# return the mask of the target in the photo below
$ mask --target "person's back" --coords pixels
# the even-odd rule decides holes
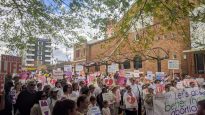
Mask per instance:
[[[24,91],[22,91],[19,95],[17,99],[17,107],[21,115],[29,115],[30,114],[30,110],[34,104],[35,102],[34,103],[35,96],[35,92],[34,94],[29,92],[26,90]]]

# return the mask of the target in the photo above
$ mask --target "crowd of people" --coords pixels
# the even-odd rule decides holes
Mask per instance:
[[[60,80],[55,83],[55,85],[43,84],[33,79],[26,80],[26,84],[23,84],[20,82],[9,81],[5,83],[5,109],[0,112],[1,115],[42,115],[42,112],[39,103],[40,100],[46,100],[48,104],[51,115],[125,115],[154,115],[153,104],[153,98],[156,93],[156,84],[161,84],[163,81],[155,79],[153,82],[145,83],[140,79],[133,77],[127,79],[124,86],[115,85],[107,86],[103,81],[108,77],[98,77],[97,75],[96,79],[97,85],[92,83],[88,84],[86,81],[82,80],[76,82],[75,80],[67,81],[69,80]],[[165,81],[165,88],[164,92],[177,91],[176,83],[181,80],[175,79]],[[199,109],[197,115],[205,115],[205,101],[203,100],[198,102]],[[205,83],[203,80],[201,85],[191,81],[188,87],[197,87],[205,90]],[[109,94],[109,100],[105,100],[104,97],[105,94]],[[132,103],[132,106],[126,104],[127,102]],[[193,79],[192,77],[188,79]]]

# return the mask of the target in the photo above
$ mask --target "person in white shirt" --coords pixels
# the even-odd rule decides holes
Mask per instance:
[[[98,106],[97,107],[97,102],[95,97],[93,96],[91,96],[90,99],[90,103],[88,107],[88,110],[87,115],[101,115],[101,112]]]
[[[105,101],[103,102],[102,115],[111,115],[110,109],[109,106],[108,101]]]
[[[57,101],[58,100],[57,95],[59,90],[56,88],[52,88],[51,91],[51,96],[47,99],[50,110],[52,113],[53,108],[55,105],[55,104]]]
[[[126,86],[126,90],[127,90],[124,94],[123,98],[123,102],[125,105],[125,111],[126,115],[137,115],[138,109],[138,103],[137,98],[135,94],[132,90],[131,86],[127,85],[129,86]]]

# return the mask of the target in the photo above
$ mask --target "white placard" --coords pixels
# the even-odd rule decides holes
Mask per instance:
[[[62,70],[53,70],[53,76],[57,79],[63,79],[63,74],[64,74]]]
[[[39,103],[41,109],[42,115],[51,115],[51,114],[47,100],[40,100]]]
[[[118,64],[112,63],[114,64],[108,65],[108,73],[116,73],[114,72],[119,71],[119,64]]]
[[[64,65],[64,71],[67,72],[69,71],[72,72],[72,65]]]
[[[168,69],[179,69],[179,60],[168,60]]]
[[[103,100],[104,101],[108,101],[109,102],[113,100],[113,96],[112,93],[104,93],[102,94]]]
[[[83,71],[83,67],[84,69],[83,65],[77,65],[76,64],[75,69],[77,72]]]

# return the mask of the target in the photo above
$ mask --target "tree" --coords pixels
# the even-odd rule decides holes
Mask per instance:
[[[0,32],[1,32],[0,40],[10,44],[6,45],[12,49],[25,49],[25,43],[32,41],[40,37],[53,39],[54,42],[59,43],[63,43],[70,47],[74,43],[95,37],[100,38],[106,38],[105,33],[107,25],[110,20],[114,20],[117,22],[115,26],[114,33],[112,37],[113,39],[118,38],[126,38],[126,37],[130,30],[137,22],[143,27],[151,25],[147,19],[147,17],[153,16],[158,18],[162,24],[166,25],[165,29],[177,29],[172,27],[175,25],[183,30],[183,26],[180,25],[180,21],[186,18],[190,18],[194,22],[205,22],[205,13],[198,11],[194,12],[194,8],[201,6],[203,7],[205,4],[204,0],[71,0],[48,0],[52,2],[48,5],[45,1],[33,0],[0,0],[1,19],[0,24],[1,28]],[[143,35],[143,40],[140,39],[138,43],[142,45],[147,47],[152,42],[153,38],[153,33],[150,29],[148,32],[149,36],[145,37]],[[139,24],[138,26],[133,28],[137,31]],[[188,34],[184,32],[185,36]]]

